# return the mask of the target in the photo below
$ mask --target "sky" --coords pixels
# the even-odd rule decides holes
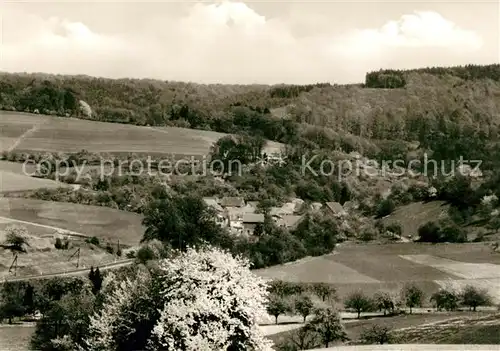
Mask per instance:
[[[113,78],[147,78],[204,83],[251,84],[304,84],[325,82],[345,84],[363,82],[366,72],[383,68],[411,68],[468,64],[500,63],[500,40],[499,1],[352,1],[180,1],[135,2],[131,1],[15,1],[0,0],[1,31],[0,36],[0,70],[11,72],[40,72],[66,74],[82,74]]]

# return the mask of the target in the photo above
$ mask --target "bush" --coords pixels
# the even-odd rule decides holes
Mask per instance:
[[[360,234],[359,239],[362,241],[367,242],[375,240],[377,236],[376,234],[373,230],[367,229]]]
[[[439,225],[434,222],[428,222],[422,226],[418,229],[419,241],[423,242],[438,243],[445,242],[456,243],[460,243],[467,242],[467,235],[466,231],[454,224],[443,224]]]
[[[105,248],[108,253],[112,254],[114,253],[114,249],[109,242],[108,244],[107,242],[106,247],[107,248]]]
[[[398,236],[402,236],[402,230],[403,232],[401,224],[397,222],[396,222],[389,224],[386,228],[386,230]]]
[[[137,252],[137,259],[140,263],[144,264],[147,262],[156,258],[156,256],[152,248],[148,246],[142,246]]]
[[[63,240],[57,237],[54,245],[56,249],[61,250],[66,250],[69,248],[69,244],[70,244],[68,239],[65,239]]]
[[[365,344],[386,344],[391,342],[392,340],[389,327],[376,324],[372,326],[363,330],[360,336],[361,341]]]
[[[98,238],[94,236],[93,237],[86,239],[85,242],[86,242],[93,245],[98,246],[99,246],[100,242]]]
[[[378,205],[376,209],[376,218],[381,218],[386,216],[390,214],[395,210],[396,206],[396,205],[392,199],[386,199],[381,201]]]
[[[63,247],[62,240],[60,238],[56,238],[55,244],[54,245],[56,249],[62,249]]]
[[[135,258],[135,251],[132,250],[132,251],[127,252],[126,254],[126,258],[131,259]]]

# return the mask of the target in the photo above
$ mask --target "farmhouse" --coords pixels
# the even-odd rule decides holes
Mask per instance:
[[[242,216],[242,218],[243,234],[249,236],[253,235],[256,226],[260,223],[264,223],[264,216],[263,214],[247,213]]]
[[[245,202],[243,198],[241,197],[223,197],[220,203],[221,206],[226,208],[229,207],[239,207],[237,208],[243,207],[245,206]]]
[[[216,215],[215,222],[221,226],[227,226],[228,224],[228,219],[226,213],[223,208],[219,205],[217,198],[204,197],[203,200],[208,207],[213,209],[214,210],[215,210]]]
[[[295,229],[300,222],[302,220],[303,216],[297,215],[284,215],[276,221],[277,225],[281,227],[283,227],[289,230],[291,230]]]
[[[346,212],[340,203],[336,202],[326,202],[325,205],[325,209],[327,213],[336,217],[340,217],[346,214]]]

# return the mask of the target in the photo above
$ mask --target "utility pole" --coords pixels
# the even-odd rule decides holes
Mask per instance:
[[[9,269],[9,273],[11,272],[13,267],[14,267],[14,276],[18,275],[17,274],[17,268],[18,254],[15,254],[15,256],[11,265]]]
[[[69,262],[76,254],[77,258],[77,262],[76,265],[77,269],[79,267],[80,253],[80,248],[78,248],[68,259]]]

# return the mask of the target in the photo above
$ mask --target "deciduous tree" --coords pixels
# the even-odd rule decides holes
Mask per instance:
[[[359,320],[361,312],[367,312],[373,309],[373,303],[371,299],[365,295],[361,291],[357,291],[348,295],[344,303],[346,309],[354,309],[357,313],[357,317]]]
[[[331,342],[337,341],[341,341],[343,342],[348,340],[347,334],[344,327],[341,322],[339,315],[337,311],[331,307],[327,307],[329,308],[319,309],[315,311],[313,319],[307,323],[306,328],[318,334],[324,346],[328,347]]]

